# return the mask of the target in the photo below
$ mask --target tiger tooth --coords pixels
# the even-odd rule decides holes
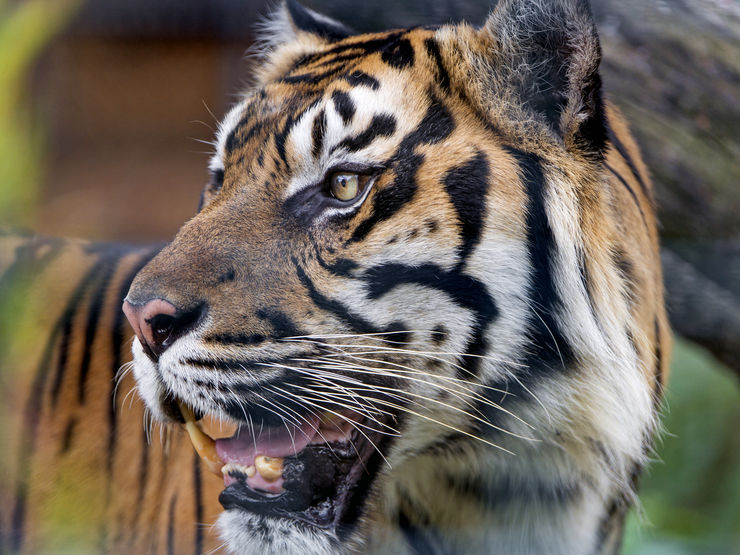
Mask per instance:
[[[214,440],[200,429],[195,421],[194,415],[191,409],[182,403],[178,403],[182,415],[185,421],[185,428],[196,451],[206,465],[207,469],[219,477],[222,476],[221,470],[223,463],[217,453]]]
[[[268,482],[273,482],[282,477],[283,471],[283,458],[268,457],[263,455],[260,455],[255,458],[255,464],[256,470],[260,475],[264,479]]]
[[[245,475],[249,478],[253,477],[256,473],[256,469],[254,465],[250,465],[246,467],[237,463],[227,463],[221,468],[220,472],[225,475],[235,472]]]

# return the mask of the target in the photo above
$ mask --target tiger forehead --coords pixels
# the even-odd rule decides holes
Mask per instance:
[[[394,69],[401,70],[413,67],[417,56],[416,51],[423,41],[430,39],[433,34],[431,30],[413,29],[349,37],[320,51],[304,55],[297,60],[290,69],[279,81],[291,84],[300,84],[309,87],[320,87],[323,81],[334,78],[344,79],[353,85],[365,84],[374,88],[377,83],[371,75],[355,69],[360,64],[367,65],[376,70],[378,62]]]
[[[403,92],[410,98],[409,88],[425,89],[429,86],[420,82],[419,77],[429,72],[417,72],[413,79],[397,75],[398,71],[412,68],[420,56],[417,52],[421,48],[432,63],[437,62],[431,44],[433,32],[425,29],[410,30],[355,36],[333,44],[320,51],[301,56],[285,74],[266,84],[235,108],[224,121],[220,134],[217,156],[227,164],[255,161],[267,143],[270,136],[274,136],[279,150],[281,144],[304,116],[313,116],[330,102],[349,132],[349,121],[357,114],[355,124],[381,112],[397,112],[401,109]],[[212,168],[222,169],[220,161],[213,159]]]

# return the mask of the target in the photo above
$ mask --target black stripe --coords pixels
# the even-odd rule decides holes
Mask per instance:
[[[609,140],[613,145],[627,164],[631,172],[639,183],[642,192],[651,204],[653,205],[654,201],[651,193],[643,179],[627,149],[625,146],[617,136],[613,129],[609,125],[608,130],[608,136]]]
[[[250,359],[227,358],[215,360],[192,357],[186,357],[181,360],[182,364],[214,370],[230,371],[232,370],[243,373],[245,369],[254,370],[258,370],[263,369],[265,364],[285,364],[291,361],[283,357],[275,358],[262,358],[257,361]],[[192,382],[204,388],[208,383],[197,379]],[[220,391],[229,392],[228,387],[224,385],[218,384],[217,389]]]
[[[449,93],[450,89],[450,79],[448,71],[444,65],[437,41],[433,38],[425,39],[425,44],[427,53],[433,60],[436,66],[437,76],[439,81],[439,85],[443,92]]]
[[[337,529],[337,534],[342,543],[350,536],[355,529],[369,496],[370,489],[386,462],[382,453],[390,453],[396,438],[393,436],[383,435],[376,444],[376,448],[370,457],[365,463],[365,471],[348,494],[345,504],[346,509],[343,518],[343,522]],[[397,415],[396,427],[402,429],[405,413]]]
[[[413,456],[433,456],[437,457],[445,455],[455,454],[461,456],[466,454],[471,441],[469,436],[459,432],[454,432],[441,436],[432,442],[418,449],[409,449],[403,452],[402,455]]]
[[[315,87],[319,87],[320,83],[325,80],[331,78],[336,77],[339,73],[345,69],[343,65],[339,65],[320,73],[316,73],[310,72],[286,76],[281,78],[280,81],[289,84],[307,84]]]
[[[655,345],[655,381],[654,402],[656,410],[662,399],[664,386],[663,379],[664,378],[662,370],[663,358],[661,337],[660,335],[661,331],[660,324],[656,317],[654,321]]]
[[[302,110],[297,111],[295,106],[286,106],[285,109],[289,114],[285,121],[281,130],[273,136],[279,159],[283,162],[286,168],[289,167],[287,160],[285,151],[287,138],[291,131],[298,121],[310,110],[317,106],[319,100],[315,100]]]
[[[284,312],[280,310],[272,308],[265,308],[256,310],[256,316],[261,319],[267,321],[271,326],[273,330],[272,339],[278,339],[288,337],[294,337],[303,335],[303,333],[293,320]]]
[[[291,115],[289,115],[286,120],[281,130],[274,135],[274,140],[277,152],[278,158],[283,162],[286,167],[288,167],[285,152],[287,136],[297,120]]]
[[[620,278],[624,284],[626,289],[626,300],[629,306],[633,305],[636,300],[636,293],[637,277],[636,277],[634,265],[625,252],[620,248],[613,250],[612,255],[613,260]]]
[[[373,208],[371,215],[358,225],[349,241],[353,242],[363,240],[377,223],[390,219],[394,215],[404,206],[413,199],[417,189],[416,175],[424,159],[423,155],[414,153],[415,148],[422,144],[436,144],[447,138],[453,131],[455,127],[455,122],[447,108],[431,93],[431,102],[424,117],[418,127],[404,138],[392,158],[395,162],[394,169],[396,176],[393,183],[375,193],[372,200]]]
[[[337,111],[341,117],[345,125],[349,124],[355,115],[356,109],[354,102],[351,98],[350,95],[345,92],[336,90],[332,94],[332,100]],[[395,118],[393,121],[393,129],[395,129]],[[388,134],[392,134],[392,132]]]
[[[20,473],[16,486],[15,499],[12,516],[11,547],[12,551],[20,551],[24,535],[27,497],[31,468],[30,460],[37,434],[37,428],[41,417],[42,409],[41,405],[44,387],[50,368],[50,363],[57,340],[64,326],[73,318],[82,299],[91,282],[97,275],[104,262],[101,260],[96,263],[83,278],[71,296],[62,314],[49,335],[40,363],[35,372],[29,396],[26,402],[24,413],[26,428],[21,438],[17,467]]]
[[[114,456],[117,439],[117,413],[114,396],[116,385],[116,376],[122,364],[122,350],[124,339],[124,329],[130,329],[125,324],[123,311],[119,308],[115,313],[115,319],[113,324],[111,341],[113,358],[110,369],[111,375],[109,394],[110,403],[108,414],[108,447],[106,455],[106,466],[108,474],[112,475]],[[122,281],[116,298],[122,303],[134,278],[153,257],[157,251],[150,251],[142,254],[134,267]],[[112,480],[110,480],[108,486],[112,486]]]
[[[460,222],[463,242],[458,250],[460,259],[458,265],[461,268],[474,248],[479,243],[484,223],[486,208],[486,198],[489,182],[489,163],[485,154],[479,151],[474,158],[462,165],[449,170],[443,181],[447,192],[456,211],[458,220]]]
[[[305,272],[299,263],[294,257],[293,262],[296,268],[296,272],[299,279],[308,292],[311,300],[318,308],[334,315],[340,320],[349,326],[352,331],[358,333],[371,333],[379,331],[377,327],[373,325],[362,317],[352,313],[341,302],[330,299],[319,292],[311,279]]]
[[[571,482],[556,482],[552,483],[531,479],[523,481],[514,481],[504,476],[492,482],[477,476],[458,475],[446,473],[441,476],[442,484],[455,492],[489,510],[496,510],[507,511],[510,505],[530,504],[545,507],[549,510],[555,512],[562,511],[566,505],[581,497],[583,493],[581,483],[575,481]]]
[[[475,322],[472,335],[465,348],[462,363],[461,378],[469,379],[471,375],[478,375],[481,363],[481,356],[487,352],[487,342],[484,337],[488,327],[499,314],[494,300],[482,282],[460,272],[458,268],[448,272],[435,264],[426,264],[414,267],[395,263],[389,263],[370,268],[363,274],[368,286],[368,298],[376,299],[402,284],[415,284],[441,291],[459,306],[475,314]]]
[[[603,555],[605,544],[614,528],[622,525],[628,504],[625,499],[623,494],[619,493],[609,502],[600,523],[596,534],[595,545],[593,552],[594,555]],[[617,549],[614,553],[618,553]]]
[[[120,259],[117,257],[109,261],[109,262],[96,284],[96,290],[90,305],[87,321],[83,354],[78,381],[78,402],[81,406],[85,403],[86,395],[85,389],[89,372],[92,355],[92,348],[98,329],[98,323],[108,287]]]
[[[378,223],[389,219],[393,216],[404,206],[412,200],[417,190],[416,177],[419,168],[423,162],[424,156],[420,154],[411,154],[396,165],[396,178],[393,183],[384,188],[377,191],[372,198],[372,211],[369,217],[360,223],[355,229],[348,242],[362,241]]]
[[[398,520],[398,525],[411,552],[421,555],[444,553],[439,542],[438,537],[433,543],[432,538],[427,538],[426,530],[414,524],[404,510],[399,510],[397,518]],[[415,505],[411,508],[415,518],[419,518],[417,511],[422,509]]]
[[[61,389],[62,379],[64,375],[68,360],[69,347],[73,323],[72,317],[64,322],[59,350],[59,355],[51,391],[51,400],[52,408],[56,408],[59,394]]]
[[[200,456],[195,451],[193,455],[194,491],[195,521],[195,554],[198,555],[203,552],[203,510],[202,487],[202,481],[200,464],[201,464]]]
[[[335,70],[344,69],[348,65],[345,62],[356,60],[358,56],[357,53],[350,53],[346,54],[325,56],[325,59],[315,65],[314,69],[330,67]],[[345,76],[341,75],[337,77],[341,79]]]
[[[373,141],[380,137],[387,137],[392,136],[396,129],[396,118],[389,114],[380,114],[373,117],[367,129],[355,137],[350,137],[345,139],[331,150],[345,149],[351,152],[355,152],[365,148],[370,145]]]
[[[331,59],[347,53],[351,53],[357,58],[375,53],[380,52],[389,45],[394,43],[402,34],[401,32],[393,32],[381,37],[357,42],[349,42],[337,45],[326,51],[322,51],[301,57],[295,64],[294,69],[301,67],[306,67],[322,59]]]
[[[60,450],[60,455],[66,454],[70,448],[72,444],[75,429],[77,423],[76,418],[72,417],[67,423],[66,427],[64,432]]]
[[[256,122],[247,128],[244,127],[254,116],[251,113],[240,121],[227,138],[224,149],[226,157],[227,156],[240,149],[261,132],[265,129],[265,124],[261,121]]]
[[[258,121],[251,126],[245,135],[244,127],[255,117],[257,104],[254,98],[245,106],[240,120],[227,137],[224,144],[225,156],[227,157],[236,149],[240,148],[247,140],[261,129],[263,124]]]
[[[249,335],[239,334],[217,334],[205,337],[203,341],[224,345],[232,345],[251,346],[260,344],[266,341],[268,338],[262,334],[257,333]]]
[[[619,180],[628,191],[632,197],[639,211],[644,224],[646,227],[648,226],[644,212],[637,196],[634,190],[624,178],[612,167],[608,163],[604,163],[605,167]]]
[[[574,359],[573,350],[560,329],[557,313],[561,306],[553,275],[557,247],[545,206],[545,190],[546,184],[540,158],[536,155],[511,147],[505,148],[517,161],[528,199],[526,224],[527,228],[527,245],[532,271],[529,293],[533,313],[530,317],[530,326],[529,333],[531,342],[526,364],[532,370],[537,369],[548,371],[567,368]]]
[[[356,70],[352,72],[344,75],[343,79],[347,81],[352,86],[365,86],[375,90],[379,89],[380,83],[377,79],[360,70]]]
[[[529,287],[529,296],[532,307],[532,313],[529,318],[529,344],[523,361],[528,370],[510,368],[509,375],[486,385],[491,387],[483,392],[486,397],[503,408],[512,403],[528,403],[534,400],[532,391],[537,388],[538,375],[563,371],[572,365],[575,355],[571,346],[564,336],[557,321],[557,310],[561,302],[554,283],[553,268],[556,246],[545,207],[545,180],[539,157],[512,147],[505,147],[518,163],[528,199],[526,222],[527,228],[527,247],[532,268],[532,274]],[[485,403],[479,403],[478,408],[493,426],[503,426],[506,415],[503,411],[489,408]]]
[[[142,514],[142,508],[146,490],[149,471],[149,456],[150,448],[147,436],[146,427],[144,426],[141,431],[141,451],[139,455],[139,462],[137,486],[137,494],[133,514],[137,516]],[[136,528],[138,524],[138,518],[132,531],[132,536],[136,537]]]
[[[413,66],[415,57],[413,47],[410,41],[405,38],[401,38],[386,46],[381,53],[381,59],[390,66],[399,69],[404,69]]]
[[[313,122],[312,129],[312,139],[313,143],[312,148],[312,155],[315,160],[319,158],[323,150],[324,138],[326,131],[326,114],[323,108],[317,114]]]

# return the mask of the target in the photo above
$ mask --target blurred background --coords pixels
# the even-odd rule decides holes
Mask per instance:
[[[206,167],[216,123],[249,78],[250,66],[245,54],[252,41],[255,21],[270,10],[265,1],[243,0],[0,0],[0,223],[55,235],[135,242],[169,239],[196,210],[200,190],[207,179]],[[655,178],[660,206],[669,310],[678,337],[665,407],[665,431],[657,445],[655,461],[641,482],[642,507],[630,516],[624,550],[628,554],[740,553],[740,189],[740,0],[592,0],[602,39],[604,87],[628,117]],[[306,0],[303,4],[341,20],[358,31],[463,20],[481,24],[494,1],[456,0],[387,0],[361,4],[348,0]]]

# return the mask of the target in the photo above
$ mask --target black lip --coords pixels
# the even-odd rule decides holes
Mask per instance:
[[[353,446],[348,444],[329,444],[310,445],[295,456],[286,458],[284,462],[284,484],[285,492],[275,495],[260,493],[248,487],[244,476],[223,490],[218,500],[226,510],[241,510],[263,515],[301,521],[319,528],[335,530],[340,526],[346,525],[344,517],[348,513],[346,505],[356,484],[372,477],[366,476],[365,463],[374,449],[371,440],[357,440]]]

